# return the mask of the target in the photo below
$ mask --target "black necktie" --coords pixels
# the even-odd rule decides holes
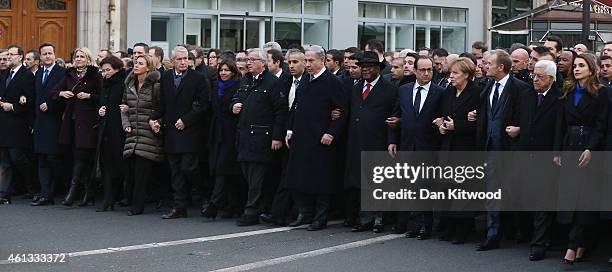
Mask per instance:
[[[421,90],[425,89],[421,86],[419,86],[416,91],[416,94],[414,100],[414,107],[415,115],[418,115],[420,111],[421,97]]]
[[[541,93],[538,94],[537,107],[540,107],[544,100],[544,95]]]
[[[496,107],[499,97],[499,88],[501,85],[500,83],[496,83],[491,105],[492,110],[494,110]]]
[[[14,72],[13,70],[10,70],[10,72],[9,76],[6,81],[5,87],[9,88],[8,87],[9,85],[12,80],[12,79]]]

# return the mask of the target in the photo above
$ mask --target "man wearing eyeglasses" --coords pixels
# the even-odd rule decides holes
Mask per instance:
[[[396,106],[394,116],[389,119],[388,124],[396,130],[395,134],[391,134],[389,152],[402,151],[439,151],[439,138],[438,127],[431,122],[438,117],[437,114],[441,95],[444,89],[436,84],[432,83],[434,67],[434,62],[430,57],[424,56],[419,56],[416,60],[414,65],[416,77],[416,82],[400,86],[399,93],[398,105]],[[432,212],[418,212],[416,219],[415,228],[411,231],[407,233],[407,237],[412,238],[416,237],[420,240],[430,239],[433,221],[433,216]],[[405,230],[405,225],[408,215],[402,212],[398,217],[399,222],[395,227],[394,232],[401,233]]]
[[[10,196],[14,179],[13,170],[19,171],[26,179],[26,184],[28,189],[28,193],[33,194],[32,183],[36,180],[31,176],[30,161],[28,155],[31,146],[30,121],[34,89],[34,75],[23,65],[24,53],[23,49],[17,45],[12,45],[8,47],[7,55],[8,57],[8,69],[2,72],[0,83],[0,132],[0,176],[0,204],[10,204],[11,201]],[[23,96],[26,99],[27,103],[19,103]]]

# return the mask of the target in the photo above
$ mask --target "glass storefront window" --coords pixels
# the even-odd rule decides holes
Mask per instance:
[[[152,41],[151,46],[160,46],[166,53],[173,49],[176,45],[184,43],[184,18],[183,14],[155,14],[152,16],[151,27],[151,39]]]
[[[263,44],[271,40],[271,23],[269,18],[256,18],[246,17],[246,32],[245,49],[252,48],[259,48],[263,46]]]
[[[358,13],[359,17],[366,18],[385,18],[386,16],[385,6],[384,4],[364,3],[359,3],[358,6]]]
[[[413,6],[401,5],[388,5],[388,16],[386,16],[390,19],[394,19],[413,20],[414,18],[414,8]]]
[[[304,39],[303,43],[306,44],[319,45],[325,48],[326,50],[329,49],[329,20],[324,20],[304,19]]]
[[[306,14],[325,15],[329,15],[330,13],[330,0],[304,0],[304,13]]]
[[[435,49],[440,48],[440,26],[416,26],[416,45],[415,50],[425,47],[427,47],[431,49]]]
[[[439,8],[427,7],[416,7],[416,18],[417,20],[428,21],[440,21],[441,13],[441,9]]]
[[[185,41],[186,44],[195,45],[205,48],[211,48],[212,42],[212,19],[208,18],[186,18]]]
[[[301,13],[301,0],[276,0],[275,3],[275,12],[290,13]]]
[[[224,50],[230,50],[235,52],[243,48],[244,28],[243,30],[244,23],[242,18],[221,18],[220,23],[220,31],[219,36],[220,38],[218,47]]]
[[[183,8],[184,6],[184,0],[152,0],[152,7],[159,8]]]
[[[387,51],[399,51],[405,49],[413,49],[414,39],[414,26],[406,24],[389,24],[387,28],[387,34],[389,42],[387,46]]]
[[[442,9],[443,15],[442,14],[443,21],[450,22],[454,22],[465,23],[466,21],[466,10],[460,9]]]
[[[465,52],[465,45],[466,29],[463,27],[444,27],[442,30],[442,48],[444,48],[450,52],[459,53]]]
[[[262,12],[271,12],[272,4],[272,0],[221,0],[220,3],[220,10],[237,11],[241,11]]]
[[[186,2],[186,6],[187,8],[200,9],[209,9],[207,10],[213,9],[217,9],[217,0],[185,0]]]
[[[275,41],[279,43],[282,48],[288,48],[290,45],[295,44],[301,45],[301,19],[285,18],[275,18]]]
[[[385,23],[367,23],[363,22],[358,25],[358,38],[359,48],[361,49],[365,48],[365,44],[372,39],[377,39],[381,41],[385,41]]]

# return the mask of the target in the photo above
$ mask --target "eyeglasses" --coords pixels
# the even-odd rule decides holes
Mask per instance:
[[[247,58],[247,62],[251,62],[260,61],[263,59],[259,58]]]
[[[418,69],[416,70],[422,73],[427,73],[425,72],[429,73],[433,72],[433,69],[429,68],[425,69],[427,68],[420,68],[422,69]]]

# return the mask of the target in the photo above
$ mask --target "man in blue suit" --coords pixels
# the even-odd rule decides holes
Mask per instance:
[[[40,46],[41,60],[42,68],[37,70],[35,77],[35,112],[36,116],[34,124],[34,151],[38,157],[38,175],[41,189],[40,193],[40,197],[31,203],[32,206],[41,206],[53,204],[54,190],[60,171],[60,164],[59,155],[60,151],[58,138],[61,125],[61,120],[63,111],[62,106],[59,102],[52,99],[50,90],[59,82],[64,78],[66,69],[56,64],[55,48],[53,44],[45,43]]]
[[[398,145],[400,151],[439,151],[439,135],[437,126],[431,122],[436,119],[441,95],[445,89],[435,84],[432,84],[432,80],[434,63],[431,58],[424,56],[419,56],[415,62],[415,66],[416,82],[407,84],[400,87],[398,103],[396,106],[394,115],[389,122],[397,124],[396,133],[390,137],[390,151],[395,152]],[[433,221],[433,213],[430,211],[425,211],[418,214],[414,230],[407,233],[407,237],[412,238],[416,237],[421,240],[427,239],[431,236],[431,232]],[[393,232],[401,232],[405,227],[399,225]],[[398,219],[405,222],[405,214]]]

